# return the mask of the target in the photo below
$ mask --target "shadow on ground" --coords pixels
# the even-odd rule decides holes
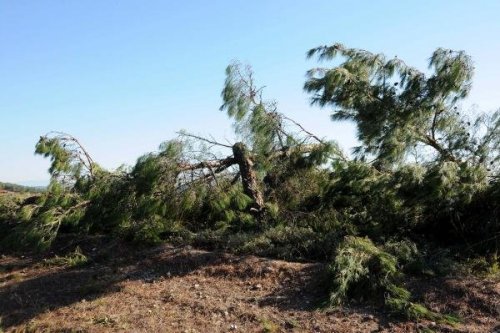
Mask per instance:
[[[203,270],[203,274],[212,275],[220,275],[240,279],[264,277],[267,263],[272,261],[267,259],[252,257],[239,257],[218,252],[210,252],[194,250],[190,247],[178,247],[162,246],[141,250],[119,243],[104,244],[88,243],[75,243],[43,256],[32,256],[28,259],[18,257],[7,262],[0,260],[0,285],[5,282],[4,286],[0,288],[0,311],[1,325],[5,329],[27,323],[37,315],[76,303],[84,300],[89,301],[121,290],[120,282],[138,280],[148,283],[158,280],[184,276],[198,270]],[[310,266],[301,273],[298,279],[287,276],[288,272],[279,270],[271,273],[288,281],[274,292],[259,300],[259,306],[275,306],[282,309],[311,311],[318,305],[317,298],[324,288],[318,288],[319,284],[317,277],[323,266],[319,264]],[[90,253],[91,263],[85,266],[72,268],[47,266],[43,260],[54,255],[63,256],[77,246],[81,247],[86,254]],[[229,271],[228,267],[239,267],[239,271]],[[96,248],[103,249],[96,252]]]
[[[154,249],[139,251],[132,255],[130,250],[122,246],[113,246],[100,253],[96,253],[91,264],[77,268],[51,267],[44,267],[43,257],[35,259],[20,259],[16,262],[0,263],[0,283],[7,282],[6,286],[0,288],[0,313],[1,323],[4,329],[24,323],[44,312],[73,304],[85,300],[95,299],[107,294],[121,291],[120,282],[127,280],[141,280],[147,283],[159,278],[169,278],[183,276],[208,265],[216,265],[221,259],[217,254],[199,251],[193,251],[188,248],[174,248],[162,247]],[[35,269],[37,273],[22,279],[23,273]]]
[[[236,256],[218,252],[210,252],[194,250],[189,247],[173,247],[165,245],[141,250],[119,243],[96,244],[88,242],[65,247],[58,255],[63,255],[78,245],[82,248],[84,253],[91,253],[91,264],[79,268],[49,267],[44,266],[44,257],[0,259],[0,289],[0,311],[1,325],[6,329],[25,324],[38,315],[85,300],[89,301],[121,290],[123,281],[141,281],[145,283],[151,283],[157,280],[184,276],[197,271],[206,276],[221,276],[242,281],[264,277],[274,281],[272,290],[251,300],[245,301],[256,303],[260,307],[273,307],[280,311],[304,311],[308,312],[321,309],[341,318],[346,314],[355,312],[362,322],[365,318],[376,321],[381,329],[388,329],[395,318],[390,318],[388,314],[374,307],[363,307],[354,305],[340,310],[330,310],[322,309],[327,293],[327,278],[324,264],[303,264],[299,270],[291,268],[285,262],[273,266],[274,261],[262,258]],[[470,282],[450,279],[434,279],[428,281],[416,280],[410,283],[411,289],[416,291],[416,296],[427,304],[440,304],[440,311],[458,313],[472,320],[486,314],[492,316],[500,315],[499,294],[491,284],[487,289],[479,287],[473,283],[487,283],[479,280]]]

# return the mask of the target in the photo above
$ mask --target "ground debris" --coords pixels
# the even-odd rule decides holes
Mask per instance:
[[[191,248],[179,249],[164,245],[152,250],[132,250],[125,247],[116,249],[113,257],[78,269],[37,265],[43,258],[25,258],[6,256],[0,258],[0,298],[1,328],[7,332],[29,330],[38,331],[124,332],[321,332],[410,332],[429,331],[450,332],[489,332],[500,331],[498,312],[500,293],[499,281],[467,277],[439,279],[415,279],[407,282],[425,304],[435,309],[461,314],[463,323],[454,328],[430,321],[417,323],[393,318],[381,309],[372,306],[354,305],[342,308],[326,309],[319,307],[326,294],[320,277],[327,266],[321,263],[298,263],[196,250]]]

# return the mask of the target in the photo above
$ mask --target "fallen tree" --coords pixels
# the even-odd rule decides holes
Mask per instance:
[[[162,144],[158,151],[141,156],[133,166],[110,171],[100,168],[77,139],[64,133],[52,132],[40,138],[35,152],[51,159],[51,184],[44,194],[4,214],[10,240],[21,240],[20,245],[49,245],[61,232],[102,233],[141,243],[153,243],[165,240],[288,259],[329,260],[332,264],[332,304],[340,304],[361,289],[364,296],[385,297],[385,304],[393,311],[414,318],[450,320],[413,302],[411,294],[404,284],[404,272],[438,272],[442,264],[434,254],[445,251],[475,258],[481,253],[494,270],[498,266],[500,184],[498,179],[500,111],[470,120],[457,104],[469,92],[472,74],[470,59],[462,52],[437,50],[431,59],[431,75],[424,74],[400,61],[338,44],[311,50],[310,54],[325,60],[340,57],[342,61],[332,68],[310,70],[305,89],[312,94],[312,103],[333,109],[333,120],[352,120],[357,126],[361,146],[354,150],[354,158],[346,158],[336,144],[320,138],[277,110],[277,103],[262,99],[263,88],[256,88],[251,68],[235,64],[227,68],[221,108],[233,122],[236,138],[231,142],[223,143],[217,139],[185,132]],[[11,223],[18,212],[17,226]]]

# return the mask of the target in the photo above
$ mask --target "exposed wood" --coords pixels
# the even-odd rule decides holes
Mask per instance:
[[[239,165],[239,169],[241,176],[244,193],[253,199],[254,203],[253,204],[252,211],[257,214],[261,214],[264,210],[264,201],[262,193],[258,185],[257,178],[254,168],[254,163],[246,146],[243,143],[239,142],[233,145],[233,153],[235,161]]]

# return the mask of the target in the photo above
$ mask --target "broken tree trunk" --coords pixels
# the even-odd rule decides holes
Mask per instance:
[[[251,198],[253,202],[250,208],[250,212],[255,215],[258,219],[262,218],[265,211],[265,202],[264,198],[255,169],[253,154],[244,143],[238,142],[231,146],[224,144],[198,136],[186,133],[180,133],[182,136],[189,137],[215,145],[232,149],[233,155],[222,159],[207,160],[192,164],[188,162],[179,164],[180,171],[190,171],[203,169],[207,169],[211,172],[207,174],[202,173],[197,180],[204,179],[216,179],[216,174],[224,171],[233,165],[238,165],[239,171],[237,175],[231,183],[234,183],[240,176],[244,193]],[[277,159],[290,157],[290,155],[296,152],[301,153],[310,153],[320,145],[324,144],[320,139],[307,132],[306,133],[310,136],[315,138],[320,143],[310,144],[300,144],[290,147],[284,147],[270,151],[265,158],[272,159]],[[297,124],[304,131],[301,126]]]
[[[253,206],[250,210],[257,215],[259,215],[264,212],[264,208],[265,208],[263,196],[258,185],[257,176],[254,169],[254,164],[249,152],[245,144],[238,142],[232,146],[234,160],[238,164],[241,176],[244,193],[253,199]]]

